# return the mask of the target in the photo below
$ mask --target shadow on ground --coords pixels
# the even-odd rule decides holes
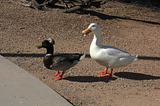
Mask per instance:
[[[116,1],[124,3],[132,4],[145,7],[155,8],[159,8],[160,6],[159,0],[108,0],[111,1]]]
[[[88,15],[89,14],[93,16],[97,16],[99,18],[103,20],[107,20],[108,18],[108,20],[115,19],[119,19],[130,20],[135,21],[142,22],[150,24],[160,25],[160,23],[151,21],[137,20],[139,19],[133,19],[129,17],[124,17],[114,16],[108,15],[94,11],[88,10],[83,10],[82,14],[84,14]]]
[[[151,80],[160,79],[160,77],[159,76],[155,76],[147,75],[139,73],[125,72],[120,72],[113,74],[118,77],[123,78],[135,80]]]
[[[107,82],[105,83],[112,81],[112,80],[116,80],[117,78],[114,77],[110,78],[97,77],[93,76],[69,76],[65,78],[63,78],[63,79],[76,82]]]
[[[44,57],[46,55],[44,54],[33,54],[35,53],[31,54],[19,53],[0,53],[0,55],[2,55],[4,57]]]
[[[31,53],[33,54],[19,53],[0,53],[0,55],[2,55],[4,57],[43,57],[46,55],[44,54],[39,54]],[[141,60],[147,60],[160,61],[160,57],[156,57],[144,56],[139,56],[137,57]],[[91,58],[90,55],[91,54],[84,54],[86,55],[85,58]],[[71,52],[71,54],[72,54],[72,53]]]
[[[144,60],[149,60],[160,61],[160,57],[156,57],[144,56],[138,56],[139,59]]]

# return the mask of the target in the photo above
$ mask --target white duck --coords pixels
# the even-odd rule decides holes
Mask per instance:
[[[102,45],[101,42],[101,34],[99,25],[95,23],[91,23],[87,29],[81,32],[84,33],[84,37],[85,36],[91,32],[94,34],[94,37],[90,46],[90,54],[91,58],[97,62],[101,65],[106,66],[106,67],[105,71],[97,71],[97,73],[102,75],[102,77],[112,77],[112,72],[114,68],[116,68],[126,66],[132,62],[138,60],[137,55],[136,56],[127,52],[111,46],[106,45]],[[110,68],[111,69],[109,74],[107,74],[108,68]]]

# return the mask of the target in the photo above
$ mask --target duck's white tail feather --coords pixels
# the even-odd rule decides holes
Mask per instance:
[[[134,56],[134,60],[132,61],[135,61],[139,59],[138,56],[139,55],[131,55]]]
[[[79,61],[83,59],[84,57],[85,59],[85,54],[84,54],[80,57]]]

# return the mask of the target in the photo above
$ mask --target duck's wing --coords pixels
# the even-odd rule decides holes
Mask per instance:
[[[105,55],[112,56],[116,57],[123,58],[130,56],[131,54],[127,52],[117,48],[110,46],[103,45],[102,49],[102,53]]]
[[[84,54],[74,53],[63,53],[59,54],[56,54],[52,57],[59,59],[61,59],[63,61],[68,61],[72,62],[76,60],[79,60],[77,61],[81,60],[81,56],[85,55]]]
[[[103,54],[106,56],[109,61],[112,61],[110,60],[115,61],[125,62],[129,63],[138,59],[137,56],[134,55],[127,52],[114,47],[108,46],[108,48],[102,49]]]
[[[72,67],[78,63],[80,56],[81,58],[80,54],[55,54],[57,55],[53,55],[53,64],[51,66],[52,69],[62,70],[66,70],[70,68],[71,67]]]

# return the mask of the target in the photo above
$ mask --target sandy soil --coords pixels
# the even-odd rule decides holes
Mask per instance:
[[[64,97],[74,105],[77,106],[159,106],[160,102],[160,43],[159,45],[160,39],[160,14],[157,10],[144,7],[140,7],[129,4],[125,4],[116,2],[108,2],[99,9],[89,9],[85,12],[80,14],[72,13],[68,14],[60,12],[64,9],[55,8],[51,11],[40,11],[10,3],[6,0],[0,0],[0,54],[24,69],[45,83]],[[53,80],[51,74],[56,72],[45,68],[42,62],[43,57],[46,52],[46,49],[36,49],[35,45],[40,44],[44,40],[50,37],[54,38],[56,42],[55,48],[55,52],[64,53],[76,53],[74,52],[89,54],[89,50],[90,44],[94,36],[91,34],[86,37],[84,37],[81,31],[87,28],[89,23],[98,23],[101,28],[102,40],[103,44],[114,46],[133,54],[139,54],[140,60],[134,62],[126,67],[114,69],[114,73],[113,78],[107,79],[108,78],[103,78],[96,74],[96,70],[103,70],[106,68],[101,66],[90,58],[85,58],[77,65],[66,72],[62,80],[57,81]]]

